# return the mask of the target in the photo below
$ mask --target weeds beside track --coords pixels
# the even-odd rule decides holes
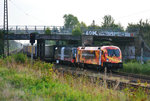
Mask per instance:
[[[113,89],[108,89],[104,82],[103,85],[100,85],[101,81],[98,79],[91,78],[86,76],[81,76],[73,75],[69,73],[62,73],[65,71],[61,70],[59,71],[52,68],[53,64],[43,62],[38,60],[36,62],[35,60],[33,65],[30,65],[30,59],[22,56],[18,58],[26,58],[25,61],[23,62],[15,61],[17,60],[12,57],[6,58],[4,60],[0,59],[0,100],[5,101],[19,101],[17,100],[26,101],[50,101],[48,100],[57,101],[59,100],[64,101],[126,101],[137,100],[141,101],[150,100],[149,97],[148,92],[139,88],[139,89],[126,88],[120,91]],[[83,70],[85,74],[87,72]]]
[[[126,88],[129,87],[140,88],[145,89],[149,89],[150,91],[150,87],[145,80],[144,84],[141,84],[144,82],[141,82],[142,80],[139,82],[130,82],[132,81],[128,79],[128,74],[127,77],[119,76],[121,75],[116,75],[109,73],[106,74],[102,72],[96,71],[90,71],[87,69],[79,69],[81,68],[75,69],[77,68],[65,66],[65,68],[60,68],[63,66],[61,65],[56,65],[56,68],[53,69],[55,69],[62,73],[62,74],[67,73],[73,75],[80,76],[78,77],[82,76],[83,78],[83,76],[91,80],[92,83],[93,81],[93,83],[97,81],[97,80],[101,81],[101,84],[99,85],[104,85],[105,81],[107,85],[104,86],[108,86],[106,87],[113,89],[117,89],[121,90]],[[123,81],[122,78],[125,78]],[[139,80],[138,78],[137,81]],[[134,79],[135,81],[135,78]]]

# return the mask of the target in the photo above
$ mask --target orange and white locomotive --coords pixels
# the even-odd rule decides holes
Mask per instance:
[[[76,59],[76,63],[83,66],[84,65],[89,66],[91,65],[92,67],[95,66],[99,69],[104,69],[102,68],[106,67],[110,69],[114,69],[121,68],[123,67],[122,62],[122,58],[121,49],[120,51],[119,47],[115,46],[102,46],[100,47],[79,47],[77,48]]]

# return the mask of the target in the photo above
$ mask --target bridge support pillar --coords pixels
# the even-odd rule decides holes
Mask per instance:
[[[37,41],[37,57],[40,57],[40,59],[44,59],[45,55],[45,40],[40,39],[38,40]]]
[[[93,45],[93,36],[84,36],[86,35],[82,36],[82,40],[81,38],[82,42],[82,46],[89,46]]]
[[[4,38],[3,34],[4,36],[3,32],[0,32],[0,47],[1,45],[0,50],[0,56],[4,56],[4,41],[5,43]]]

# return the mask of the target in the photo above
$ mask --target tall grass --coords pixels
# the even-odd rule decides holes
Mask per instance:
[[[13,62],[17,63],[21,63],[24,64],[28,62],[29,59],[28,59],[26,55],[22,53],[17,53],[19,54],[14,54],[10,56],[8,56],[5,58],[4,59],[4,63],[6,64],[11,63],[15,63]]]
[[[130,73],[140,74],[145,75],[150,75],[150,64],[149,63],[141,64],[138,62],[127,62],[129,63],[124,63],[123,65],[123,69],[122,69],[119,71]]]
[[[12,55],[11,59],[15,62],[10,61],[10,58],[6,58],[5,60],[0,59],[0,64],[1,62],[0,69],[0,101],[52,101],[126,101],[137,100],[139,101],[150,100],[149,97],[146,92],[138,90],[134,91],[130,91],[130,89],[126,89],[120,92],[112,89],[103,88],[103,86],[99,85],[100,80],[95,83],[91,82],[92,81],[85,77],[81,77],[73,76],[69,74],[63,74],[57,71],[58,70],[53,70],[53,64],[47,63],[40,61],[36,61],[31,67],[30,63],[26,59],[24,63],[20,62],[18,63],[15,58]],[[6,60],[9,65],[6,65]]]
[[[16,54],[18,55],[13,55],[14,59],[17,63],[25,63],[26,59],[27,61],[27,56],[21,53]]]

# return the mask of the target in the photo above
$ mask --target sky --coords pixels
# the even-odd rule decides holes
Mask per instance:
[[[82,21],[89,25],[91,24],[94,19],[97,25],[101,25],[101,23],[103,20],[102,18],[106,15],[111,15],[115,20],[116,24],[120,23],[125,29],[129,22],[130,23],[138,23],[140,19],[146,20],[146,19],[150,20],[150,1],[148,0],[8,0],[9,16],[9,25],[36,25],[63,26],[64,22],[63,18],[64,14],[72,14],[77,17],[80,22]],[[0,0],[0,25],[3,25],[3,10],[4,0]]]

